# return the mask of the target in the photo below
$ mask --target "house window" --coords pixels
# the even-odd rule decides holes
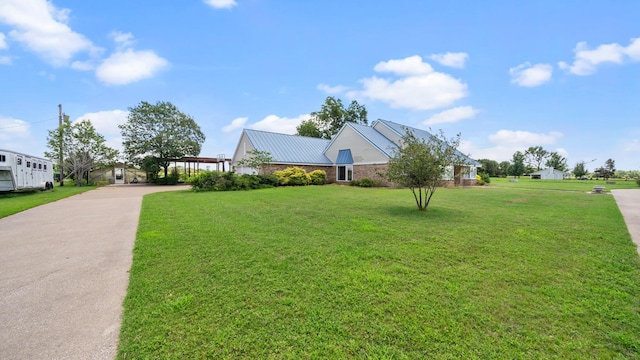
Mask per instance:
[[[337,167],[337,181],[351,181],[353,178],[353,166],[351,165],[342,165]]]
[[[21,165],[22,163],[22,158],[17,158],[17,165]]]
[[[6,156],[4,155],[0,155],[0,162],[6,162]]]
[[[29,161],[27,161],[26,166],[28,168],[32,167],[31,166],[31,162]]]
[[[40,162],[38,165],[38,169],[41,170],[42,169],[42,165]]]
[[[47,170],[47,166],[48,165],[44,164],[44,170]]]

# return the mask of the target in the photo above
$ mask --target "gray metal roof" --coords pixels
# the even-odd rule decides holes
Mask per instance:
[[[379,119],[375,120],[384,124],[395,132],[401,136],[405,135],[407,129],[411,131],[413,135],[420,139],[427,141],[434,135],[425,130],[420,129],[400,124],[391,121]],[[463,157],[467,160],[467,164],[476,166],[480,166],[481,164],[475,160],[470,158],[464,154],[456,150],[457,155]]]
[[[283,134],[249,129],[244,129],[247,137],[255,149],[269,152],[276,162],[288,164],[332,165],[332,162],[324,155],[324,151],[330,140],[294,135]]]
[[[389,157],[393,157],[393,152],[397,149],[397,145],[376,130],[370,126],[347,122],[346,125],[349,126]]]

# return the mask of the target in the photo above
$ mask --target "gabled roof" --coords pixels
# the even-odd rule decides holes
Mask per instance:
[[[330,140],[308,137],[276,133],[249,129],[245,129],[244,132],[254,148],[263,151],[267,151],[275,160],[275,162],[289,164],[332,165],[332,162],[324,155],[324,151]]]
[[[393,152],[397,149],[397,145],[376,130],[371,126],[364,125],[348,122],[344,125],[350,127],[384,154],[389,157],[393,157]],[[333,138],[337,137],[337,135]]]
[[[388,120],[378,119],[371,125],[374,126],[376,122],[380,122],[393,131],[397,133],[401,137],[405,135],[407,129],[411,131],[417,138],[429,141],[433,135],[427,131],[420,129],[396,123]],[[459,151],[455,150],[457,155],[467,159],[467,165],[480,166],[481,164],[475,160],[470,158]]]

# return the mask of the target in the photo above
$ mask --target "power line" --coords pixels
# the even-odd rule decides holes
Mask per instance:
[[[35,124],[41,123],[54,120],[57,120],[57,118],[52,118],[40,121],[28,122],[20,120],[17,120],[24,123],[20,124],[16,124],[2,127],[0,127],[0,130],[10,128],[25,126]]]

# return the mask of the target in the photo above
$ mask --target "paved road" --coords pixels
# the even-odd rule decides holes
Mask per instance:
[[[0,359],[113,359],[116,355],[123,300],[126,292],[138,219],[143,195],[151,192],[187,189],[187,186],[161,187],[138,185],[117,185],[97,189],[0,219]]]
[[[640,255],[640,189],[620,189],[611,191],[625,220],[629,232],[634,242],[638,247],[638,252]]]

